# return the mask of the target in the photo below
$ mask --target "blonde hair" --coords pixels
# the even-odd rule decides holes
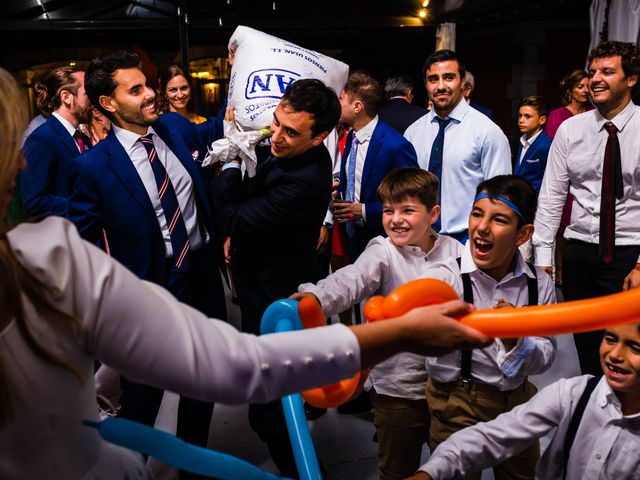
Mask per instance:
[[[33,335],[26,319],[22,297],[26,297],[43,319],[56,327],[74,330],[79,326],[79,320],[56,307],[50,299],[47,287],[34,277],[17,261],[7,242],[6,228],[3,224],[0,228],[0,307],[3,313],[14,318],[18,330],[31,350],[42,359],[65,368],[74,374],[80,383],[84,380],[79,370],[63,359],[48,351],[40,345]],[[25,98],[11,74],[0,67],[0,185],[7,185],[15,171],[15,163],[19,161],[20,149],[20,140],[28,118]],[[0,350],[0,430],[14,418],[18,396],[8,368]]]

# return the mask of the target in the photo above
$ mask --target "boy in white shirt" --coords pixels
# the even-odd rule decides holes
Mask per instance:
[[[325,316],[332,316],[373,295],[385,295],[400,286],[419,277],[427,264],[459,256],[463,246],[453,238],[439,235],[431,227],[438,217],[441,208],[437,205],[438,181],[434,174],[418,168],[400,167],[388,173],[379,186],[377,193],[383,204],[382,221],[387,237],[374,237],[354,264],[346,266],[314,285],[309,283],[300,285],[299,291],[314,295],[321,305]],[[371,395],[379,448],[379,473],[381,479],[400,479],[413,474],[420,464],[422,446],[428,440],[429,416],[424,396],[424,385],[427,379],[424,356],[403,353],[394,356],[372,369],[365,387]]]
[[[429,460],[412,479],[417,480],[446,479],[483,469],[511,457],[555,428],[556,432],[536,467],[536,479],[639,480],[640,473],[640,323],[607,328],[600,347],[600,362],[605,378],[599,378],[588,375],[560,380],[548,386],[529,401],[487,423],[480,423],[456,433],[438,447]]]
[[[480,309],[555,303],[555,290],[551,279],[543,270],[525,262],[517,248],[532,238],[537,196],[530,184],[520,176],[502,175],[482,182],[477,188],[476,197],[469,218],[469,239],[460,258],[449,260],[439,267],[428,271],[423,276],[440,278],[450,284],[466,302],[475,304]],[[440,358],[427,358],[428,379],[426,396],[431,416],[429,440],[432,451],[453,433],[481,421],[488,421],[530,399],[535,394],[535,387],[526,380],[528,375],[542,373],[551,366],[556,350],[555,340],[548,337],[527,337],[510,339],[498,339],[483,349],[453,352]],[[494,467],[495,479],[533,479],[535,466],[539,457],[539,449],[537,443],[511,460]],[[469,479],[481,479],[479,474],[465,477]]]

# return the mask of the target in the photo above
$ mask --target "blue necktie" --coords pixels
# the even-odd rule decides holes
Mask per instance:
[[[441,204],[442,178],[442,165],[443,161],[444,139],[445,129],[451,119],[443,119],[435,115],[435,119],[439,124],[439,131],[432,145],[429,162],[428,169],[431,172],[439,179],[439,186],[438,203]],[[436,231],[440,231],[441,227],[441,216],[439,216],[433,227]]]
[[[349,202],[355,202],[355,178],[356,162],[357,148],[359,143],[357,138],[354,133],[349,154],[347,168],[347,179],[346,196],[345,200]],[[349,237],[353,237],[355,234],[355,227],[353,222],[350,221],[345,224],[346,231]]]
[[[138,138],[145,148],[153,171],[157,186],[160,199],[170,236],[175,266],[180,269],[188,270],[190,255],[190,245],[186,228],[175,191],[170,179],[166,170],[160,161],[152,139],[152,133]]]

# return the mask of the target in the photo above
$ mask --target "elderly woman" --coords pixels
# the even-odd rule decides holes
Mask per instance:
[[[233,404],[274,399],[285,394],[337,381],[402,350],[431,355],[464,346],[480,346],[488,339],[448,317],[469,311],[465,303],[458,301],[439,306],[418,308],[395,320],[348,328],[342,325],[257,337],[240,333],[224,322],[208,319],[195,310],[176,301],[165,289],[138,279],[124,267],[80,238],[74,226],[62,218],[50,217],[39,223],[24,224],[0,235],[0,452],[0,479],[107,479],[114,480],[151,478],[140,455],[103,442],[95,430],[83,426],[82,420],[98,420],[92,376],[94,357],[115,368],[130,378],[200,399]],[[15,80],[0,68],[0,218],[4,219],[15,184],[16,175],[25,165],[18,149],[26,118],[26,109]]]

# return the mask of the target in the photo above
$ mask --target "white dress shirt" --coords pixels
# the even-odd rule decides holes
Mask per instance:
[[[195,251],[202,246],[203,241],[197,218],[197,212],[192,180],[188,172],[162,139],[157,134],[151,125],[147,132],[152,134],[153,143],[158,155],[157,159],[164,167],[174,188],[188,235],[191,251]],[[161,203],[153,170],[149,161],[147,152],[143,144],[138,141],[141,136],[133,132],[112,125],[113,131],[130,158],[142,181],[153,206],[164,240],[167,258],[173,257],[173,253],[170,235],[164,211]]]
[[[226,322],[207,318],[195,309],[178,302],[168,291],[157,285],[142,281],[115,260],[81,238],[73,224],[59,217],[49,217],[39,223],[26,223],[10,231],[7,236],[12,250],[20,264],[42,284],[56,307],[78,319],[78,331],[61,327],[60,321],[47,320],[25,300],[25,318],[36,341],[81,372],[84,382],[79,382],[71,372],[38,356],[28,344],[14,320],[0,332],[0,352],[4,359],[10,359],[10,374],[20,400],[15,405],[15,419],[0,430],[0,478],[16,480],[53,479],[151,479],[139,454],[103,441],[95,430],[82,424],[83,420],[98,420],[93,372],[95,357],[135,381],[170,390],[196,399],[233,404],[270,401],[290,393],[332,383],[355,374],[360,368],[360,349],[355,335],[343,325],[259,336],[241,333]]]
[[[298,291],[314,293],[320,301],[325,316],[332,316],[349,308],[356,303],[361,302],[374,295],[386,295],[398,287],[419,277],[425,265],[452,257],[459,256],[462,246],[457,240],[431,232],[437,236],[433,247],[427,254],[418,247],[397,247],[387,238],[379,236],[371,240],[367,247],[354,264],[345,266],[314,285],[310,283],[300,285]],[[400,353],[384,361],[371,370],[366,386],[374,386],[377,393],[416,400],[424,400],[424,385],[427,379],[424,356],[408,353]]]
[[[571,117],[561,124],[553,140],[539,196],[533,240],[537,265],[552,266],[552,246],[558,229],[567,192],[574,196],[571,220],[564,233],[565,238],[579,240],[593,244],[599,244],[600,212],[603,162],[608,133],[604,127],[607,121],[597,109]],[[640,245],[640,108],[631,102],[611,121],[617,127],[620,146],[623,183],[623,197],[615,200],[615,245]]]
[[[498,175],[512,173],[511,154],[507,138],[498,126],[486,116],[468,105],[466,101],[460,101],[448,117],[452,120],[445,129],[441,187],[441,233],[455,233],[463,231],[468,228],[468,218],[473,202],[477,185],[482,181]],[[440,129],[433,109],[407,128],[404,135],[414,145],[420,167],[428,171],[432,145]]]
[[[562,479],[564,463],[564,443],[571,418],[590,375],[566,379],[562,379],[546,387],[525,404],[520,405],[489,422],[477,424],[456,432],[437,448],[428,461],[420,470],[428,473],[434,480],[449,479],[458,471],[463,475],[501,462],[518,453],[555,428],[557,429],[550,444],[542,455],[536,469],[535,479],[539,480]],[[603,377],[588,401],[569,456],[566,479],[571,480],[640,480],[640,441],[638,435],[640,424],[640,414],[623,416],[618,398]]]
[[[519,339],[511,350],[506,351],[503,343],[498,338],[485,348],[472,350],[472,362],[471,373],[475,382],[492,385],[503,391],[510,391],[520,386],[528,375],[543,373],[551,366],[556,353],[556,340],[552,337],[525,337]],[[480,309],[492,309],[501,299],[517,308],[528,304],[528,292],[527,277],[534,277],[520,253],[516,251],[515,269],[498,282],[476,266],[471,255],[469,242],[464,248],[460,268],[454,258],[423,273],[423,277],[440,279],[452,285],[460,297],[464,297],[461,273],[469,273],[471,281],[475,305]],[[427,368],[429,375],[433,380],[443,383],[456,382],[460,377],[460,350],[437,358],[427,357]],[[538,288],[538,304],[551,304],[556,302],[555,288],[550,276],[541,269],[536,267]]]

